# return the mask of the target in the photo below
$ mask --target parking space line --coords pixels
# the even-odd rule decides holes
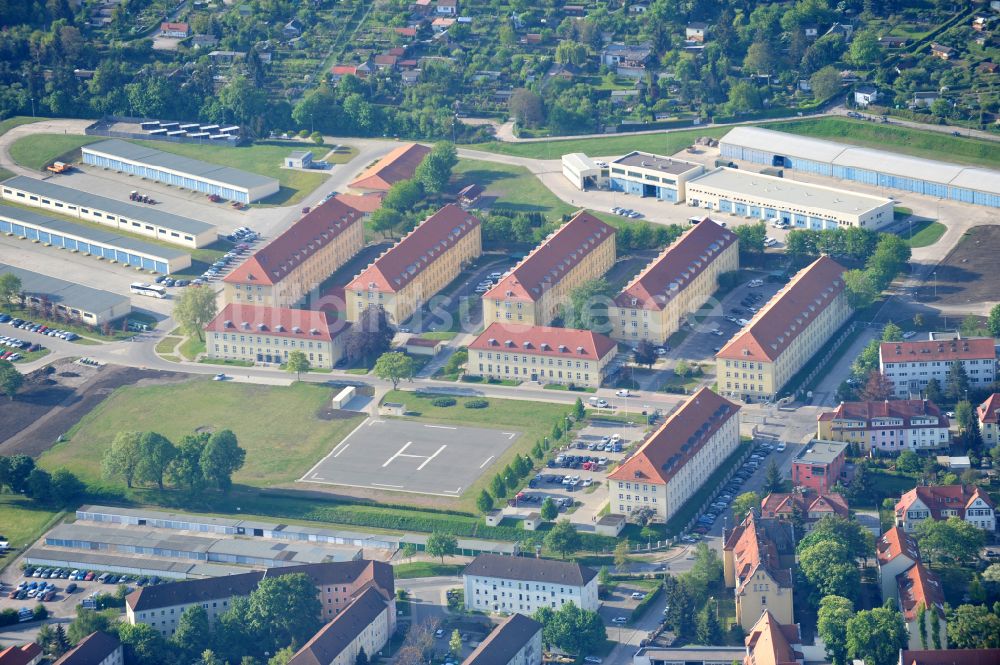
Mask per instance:
[[[430,425],[425,425],[423,426],[429,428],[444,429],[453,430],[457,430],[457,427],[450,426]]]
[[[372,482],[371,485],[374,486],[391,488],[398,489],[402,489],[404,486],[379,483]]]
[[[517,433],[503,432],[501,433],[508,436],[508,440],[511,440],[517,436]]]
[[[418,466],[416,470],[421,470],[431,461],[443,451],[448,445],[441,445],[439,449],[430,456],[422,463]]]
[[[480,465],[479,469],[483,469],[490,461],[494,459],[495,456],[491,455]]]
[[[392,462],[406,450],[412,443],[412,441],[408,441],[407,443],[402,446],[400,450],[386,461],[382,466],[383,469]]]
[[[301,480],[305,480],[310,474],[314,474],[318,469],[322,465],[330,458],[334,455],[336,451],[346,444],[348,440],[352,436],[365,425],[365,421],[362,421],[336,446],[330,452],[319,461],[303,476]]]
[[[340,449],[340,450],[333,455],[334,458],[338,457],[345,451],[346,451],[350,444],[349,443],[345,445]]]

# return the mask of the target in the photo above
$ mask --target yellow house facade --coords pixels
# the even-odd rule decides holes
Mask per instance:
[[[357,322],[365,309],[377,308],[385,311],[391,324],[398,325],[409,318],[421,305],[440,291],[458,276],[465,265],[482,254],[481,221],[454,205],[447,205],[419,225],[357,276],[345,288],[346,314],[348,321]]]
[[[657,345],[665,344],[668,338],[680,328],[681,321],[685,316],[698,310],[718,288],[720,275],[740,268],[737,235],[706,217],[668,247],[618,294],[608,312],[613,338],[629,343],[644,340]]]
[[[734,589],[737,621],[745,631],[750,631],[764,610],[770,611],[780,624],[793,624],[793,591],[795,552],[795,545],[792,526],[785,520],[758,518],[752,510],[744,520],[725,536],[723,551],[724,580],[727,587]]]
[[[546,326],[560,315],[563,305],[569,303],[572,290],[585,283],[603,276],[614,264],[616,258],[615,229],[587,212],[580,212],[537,247],[497,284],[483,295],[484,324],[488,326],[495,322],[533,326]]]
[[[223,279],[223,304],[249,304],[267,307],[290,307],[319,285],[361,250],[364,245],[363,214],[335,199],[330,199],[310,212],[240,265]]]
[[[826,343],[851,316],[852,310],[848,303],[843,278],[844,268],[827,256],[823,256],[802,270],[757,313],[751,321],[716,354],[718,384],[721,393],[745,400],[772,399],[784,386]]]

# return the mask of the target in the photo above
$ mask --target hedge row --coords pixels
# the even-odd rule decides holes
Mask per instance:
[[[649,608],[650,604],[655,601],[663,590],[663,585],[659,584],[652,592],[648,593],[644,599],[633,609],[631,616],[631,622],[635,622],[641,618]]]

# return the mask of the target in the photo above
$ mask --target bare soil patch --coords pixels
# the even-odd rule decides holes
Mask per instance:
[[[920,287],[917,298],[920,302],[934,305],[959,306],[1000,300],[1000,279],[996,278],[996,262],[1000,252],[1000,226],[977,226],[969,230],[939,265],[927,281]]]

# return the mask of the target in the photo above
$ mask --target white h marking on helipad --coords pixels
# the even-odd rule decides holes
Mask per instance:
[[[417,467],[417,471],[421,470],[447,447],[447,445],[441,445],[440,448],[431,455],[423,462]]]
[[[412,444],[412,441],[408,441],[407,443],[402,446],[400,450],[386,461],[382,466],[383,468],[387,466],[392,462],[398,457],[403,454],[406,449]]]

